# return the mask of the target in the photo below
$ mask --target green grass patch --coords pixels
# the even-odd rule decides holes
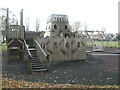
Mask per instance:
[[[4,51],[2,52],[7,51],[7,45],[8,44],[5,43],[1,44],[1,50]]]
[[[105,47],[120,47],[120,41],[94,41],[93,45],[94,44],[95,45],[101,45]],[[92,43],[91,42],[87,42],[87,45],[93,46],[92,45]]]

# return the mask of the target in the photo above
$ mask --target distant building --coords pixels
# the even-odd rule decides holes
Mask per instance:
[[[120,35],[120,33],[116,33],[115,35],[117,36]]]
[[[91,38],[96,39],[100,39],[101,38],[106,39],[104,38],[108,39],[112,39],[114,36],[112,33],[109,33],[105,34],[103,36],[103,34],[99,35],[101,34],[95,34],[91,35]],[[102,35],[102,37],[100,36]]]
[[[114,39],[115,37],[115,40],[117,36],[120,35],[120,33],[115,33]]]
[[[92,37],[90,38],[97,39],[101,38],[102,37],[98,34],[94,34],[90,36]]]

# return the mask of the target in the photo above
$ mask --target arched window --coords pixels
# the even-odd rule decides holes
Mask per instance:
[[[54,25],[54,29],[57,29],[57,25]]]
[[[67,41],[66,46],[68,49],[69,47],[69,43]]]
[[[50,26],[47,28],[50,29]]]
[[[66,24],[65,27],[66,30],[68,28]]]
[[[55,16],[54,18],[54,22],[57,22],[57,18]]]
[[[80,42],[78,42],[77,47],[80,47]]]
[[[57,48],[57,42],[54,42],[54,48]]]
[[[40,44],[41,46],[42,48],[42,44]]]
[[[41,47],[44,48],[45,48],[45,44],[41,44]]]

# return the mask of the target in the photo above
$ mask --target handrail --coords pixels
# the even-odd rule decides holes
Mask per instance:
[[[49,71],[50,70],[50,66],[51,60],[49,54],[46,54],[46,53],[40,45],[38,41],[35,39],[34,40],[36,47],[36,51],[39,58],[43,63],[44,65],[48,70]]]
[[[47,55],[41,47],[38,42],[34,39],[35,42],[41,50],[45,56],[46,58],[47,56]]]
[[[27,44],[25,40],[24,39],[24,43],[27,50],[27,52],[32,59],[32,56],[27,46]]]

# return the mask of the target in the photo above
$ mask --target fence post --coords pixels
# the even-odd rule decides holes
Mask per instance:
[[[51,59],[49,53],[46,58],[47,58],[47,65],[48,71],[50,71],[50,67]]]
[[[8,58],[7,64],[11,63],[10,62],[10,52],[8,44],[8,41],[7,44],[7,60]]]
[[[28,72],[31,73],[31,71],[30,60],[31,59],[28,55]]]

